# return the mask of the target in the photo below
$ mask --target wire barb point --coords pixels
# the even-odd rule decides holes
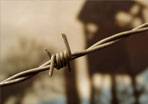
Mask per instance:
[[[70,73],[71,71],[70,62],[69,64],[71,56],[71,50],[69,45],[68,40],[65,34],[62,34],[62,38],[63,38],[65,44],[66,50],[68,53],[69,58],[67,63],[68,65],[68,69]]]
[[[47,52],[49,59],[51,59],[51,54],[48,50],[48,49],[45,48],[46,53]]]
[[[49,77],[52,77],[54,68],[55,59],[55,55],[52,55],[51,58],[51,63],[49,71]]]

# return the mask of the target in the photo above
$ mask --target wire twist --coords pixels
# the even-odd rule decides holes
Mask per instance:
[[[112,45],[116,43],[122,39],[124,39],[132,35],[139,33],[148,31],[148,22],[147,22],[131,30],[115,34],[111,36],[101,40],[96,43],[85,50],[83,50],[79,52],[71,53],[71,52],[66,35],[62,34],[63,39],[65,44],[66,50],[63,52],[61,52],[51,55],[47,49],[44,50],[46,50],[48,55],[50,59],[50,60],[39,66],[39,67],[23,71],[12,76],[0,82],[0,87],[5,86],[21,82],[25,80],[29,79],[34,76],[40,72],[44,71],[49,70],[49,76],[52,76],[54,67],[55,68],[58,69],[58,70],[66,66],[68,66],[69,71],[71,71],[70,65],[69,63],[70,61],[83,56],[89,54],[93,52],[107,47]]]
[[[60,69],[66,66],[67,64],[68,66],[69,71],[71,71],[70,64],[69,63],[71,56],[71,52],[69,44],[67,38],[65,34],[62,34],[63,39],[65,44],[66,50],[63,52],[58,53],[54,54],[51,56],[49,51],[46,49],[47,52],[49,57],[51,57],[51,65],[49,71],[49,76],[51,77],[53,75],[53,71],[54,67],[59,70]]]

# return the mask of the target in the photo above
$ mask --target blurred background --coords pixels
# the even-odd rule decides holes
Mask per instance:
[[[72,52],[80,51],[90,46],[96,42],[106,37],[113,35],[113,34],[131,29],[147,21],[148,21],[148,0],[130,0],[123,1],[115,0],[113,1],[99,0],[29,0],[1,0],[0,3],[0,73],[0,81],[1,81],[14,74],[28,69],[37,67],[49,59],[44,49],[47,48],[52,53],[63,51],[65,49],[61,34],[66,33]],[[14,85],[0,88],[0,100],[1,104],[148,104],[148,47],[147,49],[148,41],[148,32],[138,34],[121,41],[114,45],[78,59],[71,61],[72,72],[70,74],[66,68],[64,68],[58,71],[55,69],[53,77],[48,77],[48,71],[42,72],[30,79]]]

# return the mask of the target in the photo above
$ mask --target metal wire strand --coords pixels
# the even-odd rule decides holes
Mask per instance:
[[[148,31],[148,22],[147,22],[131,30],[119,33],[116,34],[101,40],[96,43],[85,50],[83,50],[79,52],[71,53],[71,52],[68,41],[66,35],[62,34],[63,39],[66,47],[66,50],[63,52],[58,53],[56,54],[50,55],[49,51],[48,54],[50,59],[51,56],[51,59],[46,62],[38,67],[36,68],[31,69],[23,71],[12,76],[0,82],[0,87],[5,86],[21,82],[25,80],[29,79],[34,76],[40,72],[44,71],[49,70],[49,76],[52,76],[54,67],[55,68],[58,69],[60,69],[66,66],[66,64],[69,68],[69,72],[71,70],[70,67],[69,63],[70,61],[80,57],[91,53],[98,50],[105,48],[114,44],[118,42],[119,40],[124,39],[130,36],[140,33]]]

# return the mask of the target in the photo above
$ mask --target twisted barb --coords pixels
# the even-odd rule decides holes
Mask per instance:
[[[69,61],[71,57],[71,52],[69,44],[67,38],[65,34],[62,34],[62,35],[66,48],[67,49],[63,52],[57,53],[52,55],[52,57],[50,54],[48,50],[46,49],[47,52],[49,57],[51,56],[51,66],[50,64],[49,74],[50,78],[53,74],[53,70],[55,66],[57,68],[55,69],[60,69],[67,65],[68,65],[68,68],[70,72],[71,70],[70,66]]]
[[[52,76],[54,67],[55,68],[58,69],[60,69],[67,65],[69,68],[69,72],[71,69],[69,63],[72,60],[85,55],[90,54],[90,53],[104,48],[110,46],[115,43],[122,39],[123,39],[134,34],[143,32],[148,31],[148,22],[146,23],[141,25],[131,30],[119,33],[116,34],[101,40],[96,43],[85,50],[79,52],[71,53],[71,52],[66,35],[62,34],[66,48],[66,51],[51,55],[50,54],[46,48],[46,50],[48,54],[49,58],[51,58],[51,59],[43,64],[37,68],[30,69],[19,73],[12,76],[1,82],[0,81],[0,86],[4,86],[14,84],[30,78],[34,76],[38,73],[49,69],[49,76]]]

